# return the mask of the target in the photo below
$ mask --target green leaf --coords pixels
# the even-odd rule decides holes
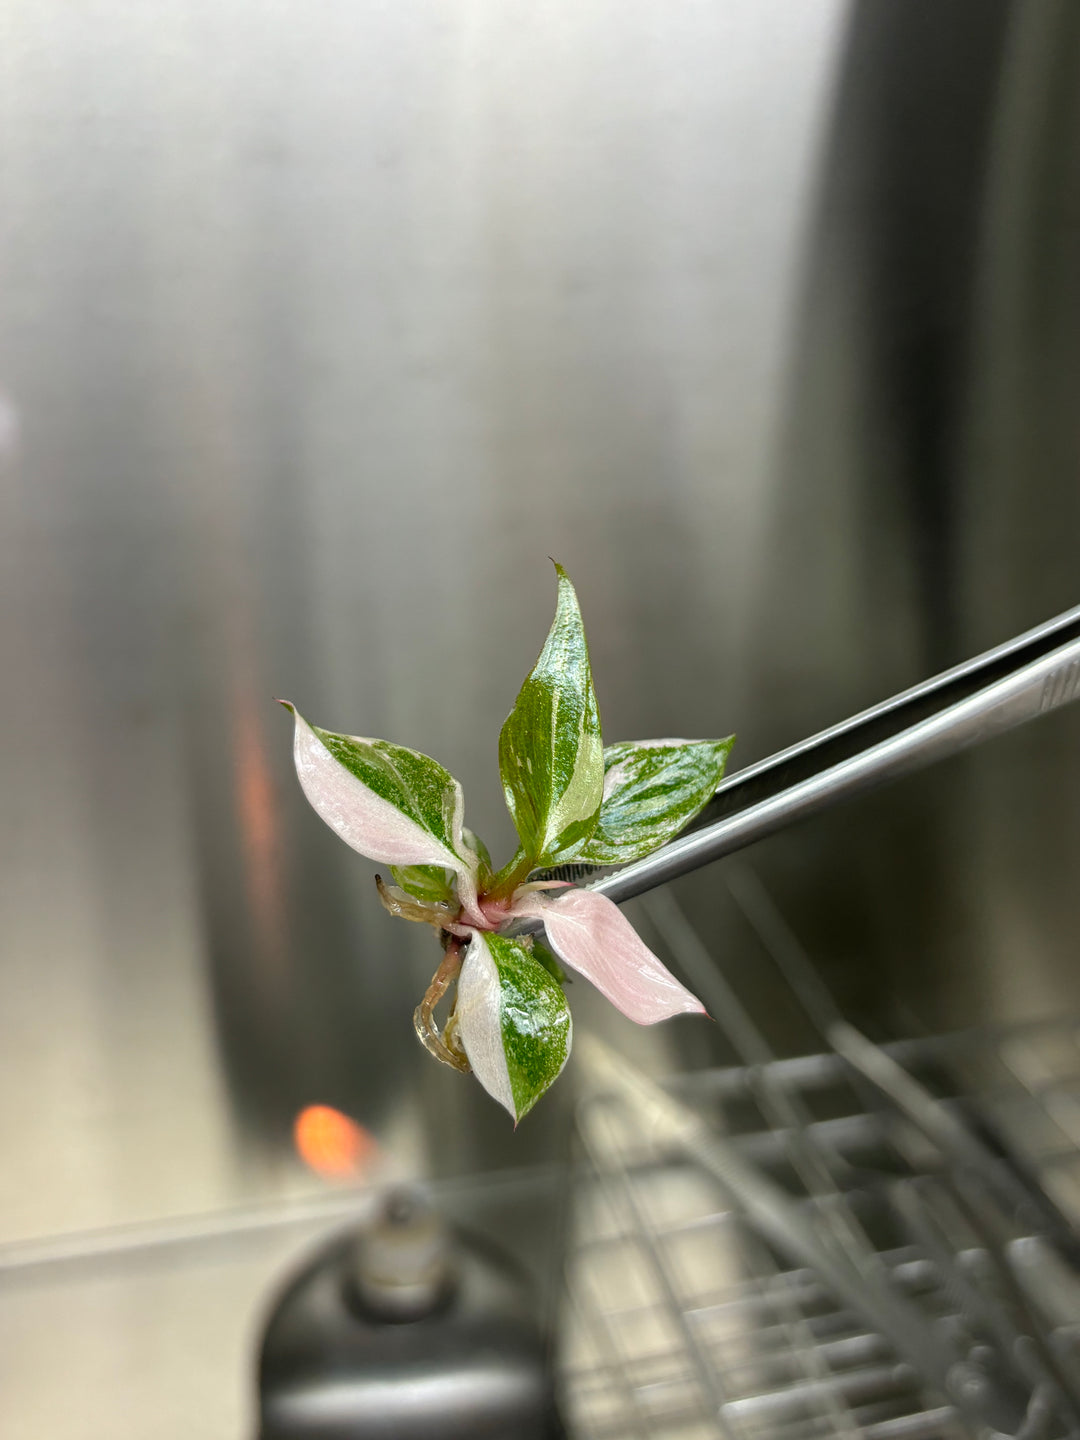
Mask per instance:
[[[488,932],[476,932],[470,941],[459,978],[455,1015],[456,1029],[472,1068],[482,1085],[518,1121],[525,1115],[559,1075],[571,1050],[572,1020],[561,987],[521,941]]]
[[[596,824],[603,792],[603,757],[600,721],[591,675],[584,629],[574,587],[559,565],[556,616],[540,656],[526,680],[499,737],[499,765],[505,797],[531,868],[573,858],[587,841]]]
[[[525,853],[520,844],[511,857],[494,877],[493,889],[498,893],[510,890],[523,881],[527,874],[535,868],[531,862],[526,863]]]
[[[429,903],[451,903],[453,899],[453,887],[446,868],[434,866],[392,866],[392,872],[398,885],[411,896]]]
[[[716,741],[683,741],[629,742],[608,747],[604,754],[605,768],[604,797],[597,826],[578,858],[582,864],[624,864],[645,856],[672,838],[694,818],[713,795],[722,776],[734,737]]]

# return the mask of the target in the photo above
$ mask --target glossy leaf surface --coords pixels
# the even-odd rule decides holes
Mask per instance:
[[[582,848],[595,827],[603,792],[603,755],[600,723],[583,624],[574,588],[562,568],[557,565],[558,589],[556,615],[541,654],[525,682],[499,737],[499,765],[506,801],[525,852],[533,866],[571,859]]]
[[[295,717],[294,762],[304,793],[320,817],[355,850],[371,859],[397,867],[444,867],[456,872],[466,905],[475,895],[476,856],[464,845],[462,834],[463,799],[460,785],[438,762],[418,752],[380,740],[337,734],[310,725],[290,706]]]
[[[455,1012],[457,1032],[470,1064],[481,1084],[518,1122],[559,1075],[571,1050],[572,1021],[561,987],[521,941],[488,932],[476,932],[468,944],[459,979]]]
[[[696,816],[713,795],[722,776],[735,737],[714,741],[664,740],[618,744],[605,749],[604,796],[596,828],[577,858],[582,863],[619,865],[644,857],[674,837]]]
[[[539,918],[544,922],[547,940],[561,962],[587,979],[628,1018],[640,1024],[652,1024],[680,1013],[704,1013],[704,1005],[672,975],[656,955],[648,948],[613,901],[588,889],[570,889],[553,896],[537,893],[524,895],[514,906],[515,916]]]

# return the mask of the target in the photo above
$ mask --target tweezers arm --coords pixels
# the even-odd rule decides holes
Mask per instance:
[[[591,888],[620,903],[756,842],[843,799],[855,796],[1018,726],[1080,697],[1080,637],[1076,637],[1001,679],[876,744],[676,840],[646,858],[594,883]]]

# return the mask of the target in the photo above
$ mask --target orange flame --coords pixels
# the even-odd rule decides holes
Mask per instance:
[[[320,1176],[330,1179],[349,1179],[359,1177],[378,1151],[377,1142],[367,1129],[338,1110],[324,1105],[310,1105],[297,1113],[293,1129],[295,1146],[302,1160]]]

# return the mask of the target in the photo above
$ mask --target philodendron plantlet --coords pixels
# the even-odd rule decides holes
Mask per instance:
[[[379,895],[391,914],[433,926],[445,953],[414,1019],[419,1039],[436,1058],[475,1077],[519,1121],[559,1075],[571,1050],[572,1027],[560,963],[582,975],[633,1021],[646,1024],[705,1008],[648,949],[613,902],[586,888],[532,876],[570,862],[590,866],[620,865],[641,858],[672,838],[698,813],[716,790],[733,740],[627,742],[604,749],[583,624],[574,587],[558,565],[557,611],[547,640],[499,736],[499,765],[505,797],[519,837],[518,851],[496,872],[484,844],[464,825],[462,786],[432,758],[386,741],[332,733],[311,725],[286,701],[295,719],[294,761],[303,791],[318,814],[356,851],[392,869],[393,885],[376,876]],[[547,942],[508,932],[522,919],[542,922]],[[448,1017],[440,1031],[434,1010],[457,982]]]

